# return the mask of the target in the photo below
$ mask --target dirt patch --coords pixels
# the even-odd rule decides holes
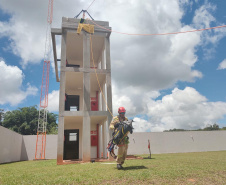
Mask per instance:
[[[132,155],[127,155],[126,160],[135,159],[142,159],[144,158]]]
[[[196,182],[196,180],[194,179],[188,179],[189,182]]]

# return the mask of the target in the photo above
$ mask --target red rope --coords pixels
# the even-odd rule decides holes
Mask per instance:
[[[226,27],[226,25],[219,26],[207,28],[201,29],[192,30],[179,32],[166,33],[152,34],[140,34],[128,33],[116,31],[111,30],[97,24],[93,21],[92,20],[88,20],[90,21],[95,25],[98,27],[99,27],[108,31],[120,34],[130,35],[134,35],[147,36],[162,35],[179,34],[183,33],[194,32],[208,30],[220,28]]]
[[[93,0],[93,1],[86,10],[88,10],[95,1],[96,0]]]

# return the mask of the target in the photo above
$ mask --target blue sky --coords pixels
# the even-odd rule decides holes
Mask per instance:
[[[226,127],[226,87],[225,83],[226,71],[226,28],[176,35],[154,36],[131,36],[112,33],[111,38],[112,86],[113,98],[113,113],[116,114],[118,106],[124,106],[127,110],[127,115],[135,120],[135,131],[162,131],[166,129],[180,128],[189,129],[202,128],[210,124],[217,123],[222,127]],[[48,2],[43,0],[38,2],[21,0],[20,3],[13,1],[1,0],[0,6],[0,108],[11,110],[26,106],[39,105],[43,61],[45,42],[45,36]],[[96,0],[88,11],[95,20],[109,21],[112,30],[130,33],[165,33],[176,32],[226,25],[226,1],[191,0],[154,0],[132,1],[128,0],[120,1]],[[52,28],[60,28],[62,17],[74,17],[83,9],[87,8],[91,2],[83,1],[69,1],[57,0],[54,3]],[[51,61],[49,92],[49,110],[57,114],[59,102],[59,83],[56,82],[53,61]],[[60,39],[58,39],[57,47],[60,52]]]

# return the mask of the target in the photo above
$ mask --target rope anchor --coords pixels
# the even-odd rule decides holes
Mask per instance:
[[[78,17],[83,11],[83,19],[85,19],[85,14],[86,12],[93,21],[94,21],[94,20],[90,14],[89,14],[87,10],[81,10],[81,12],[76,16],[73,18],[78,18]]]

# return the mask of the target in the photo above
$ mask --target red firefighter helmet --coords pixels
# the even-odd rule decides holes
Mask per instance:
[[[124,107],[119,107],[118,111],[119,115],[121,113],[125,113],[126,111]]]

